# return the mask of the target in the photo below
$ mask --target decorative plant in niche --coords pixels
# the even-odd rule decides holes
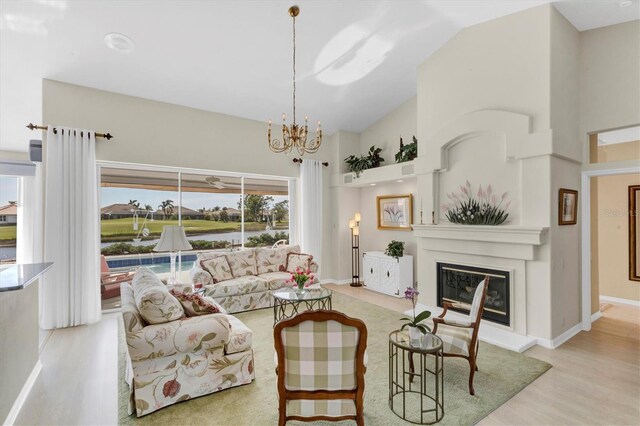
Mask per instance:
[[[505,222],[509,215],[507,211],[510,205],[511,201],[507,201],[508,192],[504,192],[498,199],[490,184],[484,189],[480,186],[474,197],[469,181],[467,180],[465,185],[460,186],[460,192],[454,192],[446,195],[450,201],[443,205],[446,218],[452,223],[472,225],[499,225]]]
[[[393,257],[397,260],[401,257],[403,257],[404,251],[404,245],[405,243],[400,241],[392,240],[388,245],[388,246],[384,253],[388,256]]]
[[[395,159],[396,163],[400,163],[414,160],[417,156],[417,138],[413,135],[413,142],[405,145],[403,142],[402,138],[400,138],[400,147],[399,151],[395,155]]]
[[[366,156],[364,155],[357,156],[353,155],[348,156],[344,161],[349,166],[350,172],[353,172],[357,178],[363,170],[379,167],[384,160],[380,155],[382,148],[376,148],[374,144],[370,149]]]

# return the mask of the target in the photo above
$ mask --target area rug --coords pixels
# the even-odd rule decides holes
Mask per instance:
[[[235,315],[254,331],[253,340],[256,378],[253,383],[176,404],[140,418],[127,415],[128,388],[124,380],[124,336],[122,324],[119,329],[119,424],[126,425],[276,425],[278,418],[278,402],[273,356],[273,311],[269,308]],[[446,358],[444,366],[444,417],[439,425],[473,425],[504,403],[551,367],[548,363],[481,342],[479,351],[478,370],[474,382],[476,396],[468,394],[468,363],[464,359]],[[365,381],[365,396],[364,409],[365,423],[372,426],[408,424],[396,416],[388,407],[388,334],[398,327],[401,314],[339,293],[333,292],[333,309],[363,320],[368,328],[367,352],[369,358]],[[355,422],[339,422],[343,424],[355,424]],[[303,424],[295,421],[287,424]]]

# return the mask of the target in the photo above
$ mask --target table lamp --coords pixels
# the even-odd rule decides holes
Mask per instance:
[[[168,225],[164,227],[159,241],[152,251],[158,252],[170,252],[171,272],[168,284],[173,285],[177,284],[176,275],[176,256],[179,251],[191,250],[193,248],[188,241],[183,226]]]

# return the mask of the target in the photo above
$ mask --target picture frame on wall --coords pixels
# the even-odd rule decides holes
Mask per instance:
[[[578,195],[578,191],[564,188],[560,188],[559,193],[558,222],[559,225],[575,225],[577,221]]]
[[[401,195],[385,195],[376,197],[377,207],[377,228],[381,230],[403,230],[410,231],[413,220],[413,215],[412,194],[403,194]]]

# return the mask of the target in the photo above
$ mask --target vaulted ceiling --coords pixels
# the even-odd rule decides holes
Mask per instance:
[[[286,11],[295,1],[132,1],[61,1],[45,0],[25,1],[1,0],[0,8],[0,150],[27,151],[28,139],[38,136],[24,128],[27,122],[40,122],[42,106],[41,80],[47,78],[125,94],[258,120],[279,119],[282,112],[291,113],[291,19]],[[298,116],[308,115],[311,122],[321,119],[327,135],[338,129],[361,131],[416,93],[416,67],[464,27],[542,4],[548,1],[324,1],[299,0],[301,13],[297,20]],[[621,7],[618,1],[556,1],[556,6],[580,31],[640,18],[637,0],[628,7]],[[125,53],[109,49],[104,42],[105,33],[125,33],[135,44],[134,52]]]

